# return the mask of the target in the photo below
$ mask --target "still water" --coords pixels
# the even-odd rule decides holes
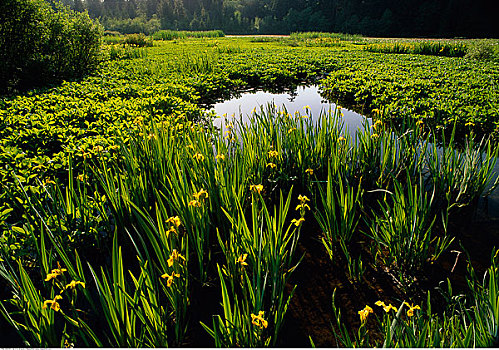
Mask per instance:
[[[213,109],[220,118],[216,118],[214,122],[215,126],[222,127],[223,118],[220,116],[227,115],[229,120],[233,115],[237,118],[241,117],[243,121],[248,121],[255,107],[259,112],[261,106],[265,108],[268,104],[273,104],[278,108],[285,107],[289,114],[293,115],[297,112],[305,114],[304,106],[309,106],[312,118],[320,117],[321,111],[333,110],[338,106],[326,100],[320,95],[318,86],[298,86],[296,90],[286,93],[273,93],[261,91],[248,92],[232,99],[215,104]],[[342,107],[343,119],[345,123],[345,127],[348,128],[349,132],[354,133],[357,128],[361,127],[364,119],[370,124],[371,120],[355,112]]]
[[[310,107],[310,114],[313,119],[319,117],[322,112],[335,109],[337,105],[328,101],[320,95],[318,86],[299,86],[293,91],[278,93],[273,93],[262,91],[245,92],[229,100],[221,102],[215,104],[212,109],[218,117],[214,121],[214,125],[224,130],[223,115],[227,115],[227,123],[232,118],[242,118],[242,122],[247,122],[251,118],[252,112],[255,108],[258,112],[262,106],[264,109],[269,104],[273,104],[278,108],[285,107],[288,112],[293,115],[296,111],[302,114],[306,114],[304,108],[306,106]],[[499,187],[487,198],[482,198],[480,201],[476,219],[483,220],[499,220]],[[345,127],[352,136],[358,128],[361,128],[364,121],[371,125],[371,119],[348,109],[342,106],[343,119]],[[495,165],[494,172],[499,175],[499,160]]]

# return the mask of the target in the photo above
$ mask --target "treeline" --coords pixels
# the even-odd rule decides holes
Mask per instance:
[[[494,1],[485,0],[428,0],[424,1],[404,0],[248,0],[61,0],[77,11],[87,10],[91,17],[100,19],[106,29],[119,31],[123,33],[142,33],[150,34],[160,29],[183,30],[203,30],[220,29],[229,34],[286,34],[297,31],[326,31],[377,36],[410,37],[414,36],[427,37],[499,37],[499,22],[495,17]]]

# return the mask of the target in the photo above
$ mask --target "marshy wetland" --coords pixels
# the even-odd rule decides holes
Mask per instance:
[[[212,346],[345,346],[464,347],[497,345],[499,333],[499,210],[498,206],[499,64],[493,60],[477,60],[467,56],[467,40],[425,43],[372,41],[360,37],[350,41],[332,37],[303,36],[288,38],[189,38],[152,41],[152,47],[137,47],[110,40],[103,48],[104,59],[96,73],[84,79],[0,98],[0,157],[1,291],[4,336],[29,346],[123,347]]]

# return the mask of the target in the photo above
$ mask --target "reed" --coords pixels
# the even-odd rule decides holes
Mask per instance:
[[[405,285],[410,284],[413,276],[423,269],[425,265],[437,259],[449,246],[453,239],[445,231],[441,237],[434,232],[435,222],[440,217],[431,211],[434,195],[424,191],[421,177],[415,185],[408,176],[406,187],[396,180],[394,184],[394,191],[391,195],[390,202],[384,201],[379,203],[382,214],[373,213],[369,225],[369,234],[377,244],[377,257],[387,266],[392,268],[397,272],[399,281]],[[443,227],[446,227],[447,216],[442,215]]]
[[[192,38],[215,38],[224,37],[225,35],[222,30],[202,31],[184,31],[164,30],[160,30],[152,35],[154,40],[170,40]]]

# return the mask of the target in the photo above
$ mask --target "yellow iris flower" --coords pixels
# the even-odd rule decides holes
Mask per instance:
[[[174,280],[174,277],[180,278],[180,274],[173,272],[172,273],[170,276],[168,273],[163,274],[161,277],[162,279],[167,278],[167,286],[170,288]]]
[[[191,200],[188,204],[188,206],[196,207],[200,207],[202,206],[201,202],[200,202],[197,200]]]
[[[47,274],[45,281],[49,281],[52,279],[56,278],[61,275],[68,270],[66,269],[61,267],[58,262],[58,268],[56,269],[51,270],[51,273]]]
[[[171,223],[173,224],[177,227],[179,227],[181,225],[181,221],[179,217],[177,216],[173,217],[171,217],[166,220],[167,223]]]
[[[273,150],[272,150],[268,152],[268,156],[272,158],[276,158],[279,154],[277,151]]]
[[[263,185],[259,184],[260,185],[250,185],[250,190],[256,193],[261,193],[263,189]]]
[[[299,195],[298,198],[299,199],[301,203],[305,203],[306,202],[311,200],[306,196],[304,195]]]
[[[409,303],[405,302],[403,303],[410,309],[407,312],[407,316],[412,317],[414,314],[414,310],[420,310],[420,307],[417,305],[410,305]]]
[[[62,299],[62,296],[57,294],[53,300],[48,300],[44,301],[42,308],[42,309],[46,309],[50,304],[50,308],[54,310],[55,311],[59,311],[60,309],[60,305],[57,301]]]
[[[186,260],[184,256],[183,256],[175,249],[174,249],[171,254],[168,260],[167,261],[169,267],[173,266],[174,261],[181,259]]]
[[[252,313],[251,316],[252,320],[252,324],[255,325],[260,328],[267,328],[268,326],[268,322],[263,318],[264,314],[264,311],[259,311],[258,315],[256,315]]]
[[[204,160],[204,156],[200,153],[197,153],[193,155],[193,159],[194,158],[199,161],[203,161]]]
[[[298,205],[295,210],[297,210],[297,211],[302,209],[306,209],[310,210],[310,208],[308,204],[302,203]]]
[[[390,310],[394,310],[396,312],[398,311],[396,307],[395,307],[391,304],[387,305],[383,302],[382,301],[378,301],[374,304],[381,307],[383,307],[384,310],[387,314]]]
[[[364,323],[366,322],[368,317],[370,313],[373,313],[373,309],[367,305],[366,305],[364,309],[359,311],[358,312],[361,322]]]
[[[85,288],[85,284],[84,282],[72,280],[69,284],[66,285],[65,289],[72,288],[70,289],[75,289],[77,285],[81,285],[84,289]]]
[[[243,254],[237,259],[236,263],[240,263],[242,267],[243,266],[247,266],[248,265],[245,261],[248,255],[249,254]]]
[[[295,224],[295,226],[299,226],[306,220],[303,218],[299,218],[301,219],[293,219],[291,222]]]
[[[208,192],[203,189],[202,188],[199,192],[195,192],[193,195],[193,196],[196,200],[208,198]]]

